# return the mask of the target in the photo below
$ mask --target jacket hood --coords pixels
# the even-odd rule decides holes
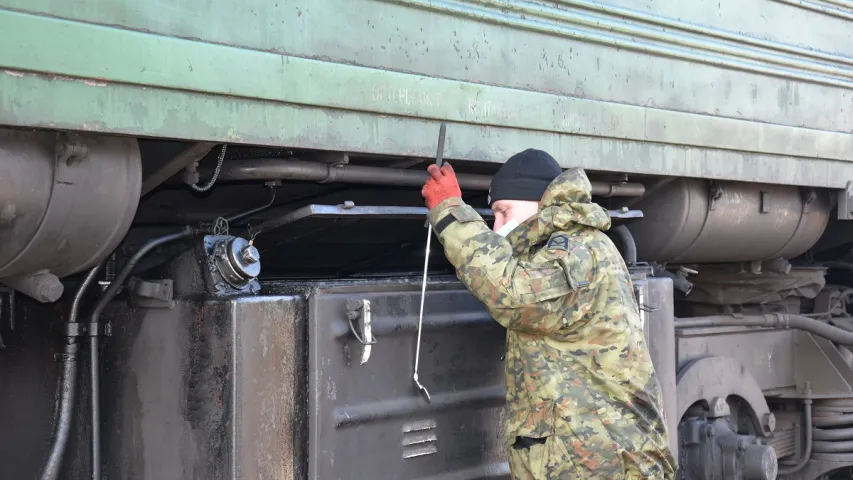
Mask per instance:
[[[540,229],[554,231],[565,230],[574,224],[578,224],[604,231],[608,230],[612,224],[608,212],[591,200],[591,183],[582,168],[572,168],[562,173],[551,182],[540,201],[540,207],[538,218],[540,225]]]
[[[540,200],[539,213],[524,222],[507,235],[507,239],[518,253],[548,239],[555,232],[568,230],[574,226],[580,225],[605,231],[611,227],[611,220],[607,211],[597,204],[591,201],[591,184],[583,169],[573,168],[562,173],[551,182]]]

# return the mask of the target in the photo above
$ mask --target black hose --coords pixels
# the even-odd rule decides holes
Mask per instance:
[[[848,262],[832,261],[827,261],[825,262],[819,262],[819,266],[826,266],[826,267],[853,271],[853,263]]]
[[[99,328],[99,319],[104,310],[111,300],[115,297],[136,264],[152,250],[164,244],[190,237],[194,232],[189,226],[178,232],[151,239],[137,251],[127,262],[98,300],[91,314],[89,323],[91,328]],[[92,436],[91,443],[92,469],[92,480],[100,480],[101,475],[100,444],[100,406],[99,401],[100,397],[99,378],[99,332],[91,332],[90,341],[90,368]]]
[[[635,265],[637,261],[637,247],[633,236],[629,230],[625,225],[619,225],[611,230],[619,239],[623,249],[623,257],[628,266]]]
[[[43,480],[54,480],[58,478],[71,429],[72,417],[76,392],[76,378],[78,369],[77,356],[79,348],[78,338],[74,336],[67,336],[64,340],[63,350],[60,355],[62,359],[62,369],[60,381],[57,415],[52,443],[49,455],[40,477]],[[77,323],[80,305],[85,293],[96,277],[97,273],[107,261],[103,260],[89,271],[79,287],[72,302],[67,323]]]
[[[799,315],[781,314],[773,314],[755,315],[739,317],[727,316],[694,317],[676,319],[675,328],[696,328],[707,327],[740,326],[779,328],[792,328],[805,331],[843,345],[853,345],[853,333],[827,324],[822,321]]]
[[[805,417],[805,433],[806,437],[805,442],[805,450],[802,455],[798,464],[787,468],[779,468],[778,475],[784,476],[793,474],[803,469],[809,461],[811,457],[814,443],[813,441],[812,420],[812,399],[804,399]]]

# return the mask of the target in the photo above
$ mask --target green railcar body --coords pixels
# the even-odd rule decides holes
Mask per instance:
[[[843,188],[853,176],[853,6],[849,0],[722,0],[718,2],[686,2],[677,0],[541,1],[491,0],[94,0],[0,0],[0,125],[112,133],[152,137],[424,157],[432,156],[438,122],[449,122],[447,158],[498,163],[522,147],[535,146],[552,152],[565,166],[580,165],[595,170]]]

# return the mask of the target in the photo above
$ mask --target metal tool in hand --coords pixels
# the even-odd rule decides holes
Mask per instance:
[[[428,231],[427,235],[426,244],[421,296],[417,335],[417,340],[415,358],[413,380],[427,403],[431,403],[431,398],[429,393],[425,386],[419,381],[418,372],[423,318],[424,312],[424,305],[430,249],[432,230],[431,224],[427,222]],[[439,137],[435,164],[441,169],[445,140],[446,124],[442,123],[440,127]]]

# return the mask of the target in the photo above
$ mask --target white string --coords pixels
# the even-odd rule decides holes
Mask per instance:
[[[417,340],[414,371],[414,378],[417,383],[418,380],[418,372],[419,358],[424,307],[425,293],[427,282],[427,276],[432,228],[431,223],[428,228],[423,275],[419,317],[418,324]]]

